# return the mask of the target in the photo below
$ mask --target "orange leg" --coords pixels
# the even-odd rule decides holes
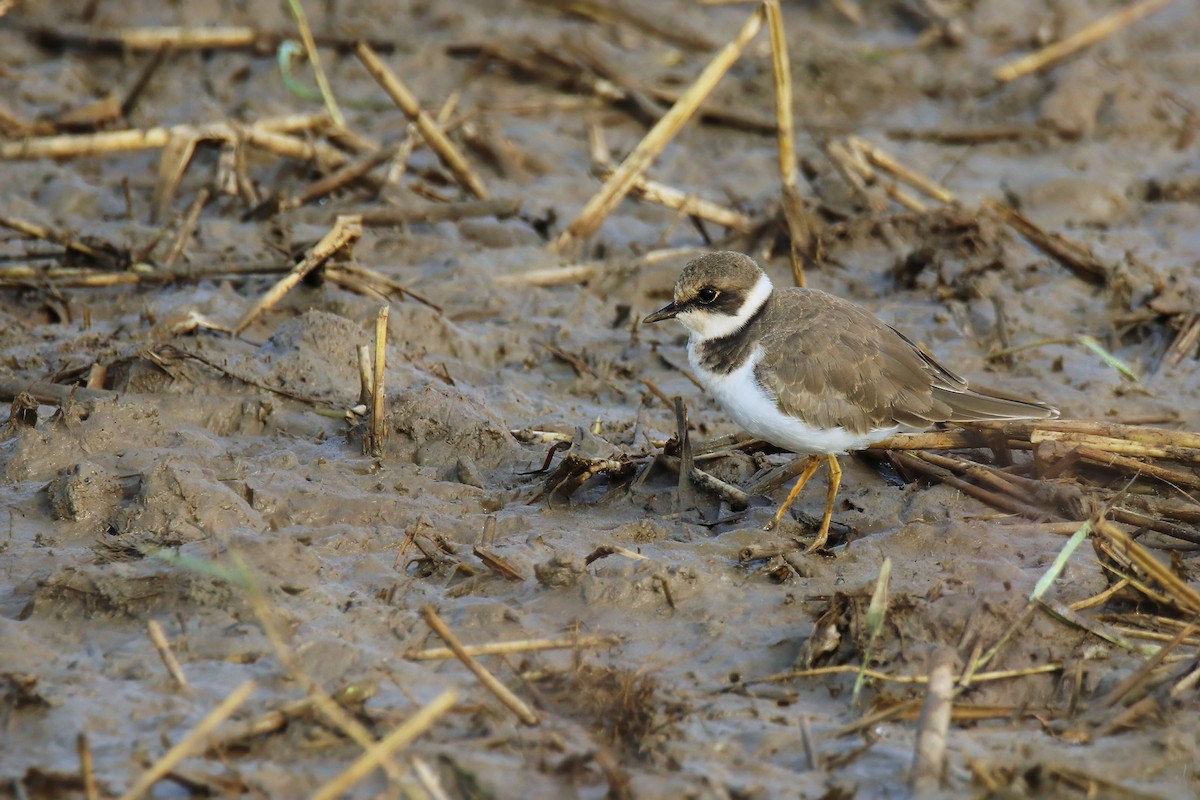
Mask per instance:
[[[811,545],[807,548],[806,552],[813,552],[823,548],[827,540],[835,501],[840,486],[842,470],[835,454],[830,454],[826,456],[829,467],[829,482],[827,498],[820,530],[817,537]]]
[[[794,502],[803,488],[820,466],[820,459],[816,456],[809,456],[804,469],[785,500],[779,507],[770,521],[764,526],[764,530],[772,530],[780,521],[786,512]]]

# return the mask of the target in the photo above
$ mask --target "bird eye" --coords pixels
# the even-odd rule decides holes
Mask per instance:
[[[697,295],[699,302],[707,306],[716,300],[720,293],[719,291],[711,287],[705,287],[700,290]]]

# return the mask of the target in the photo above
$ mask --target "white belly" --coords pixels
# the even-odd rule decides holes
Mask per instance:
[[[690,341],[688,348],[689,361],[701,383],[738,425],[753,436],[800,455],[833,454],[862,449],[873,443],[886,439],[900,431],[900,426],[878,429],[861,434],[854,434],[841,427],[826,430],[815,428],[793,417],[781,413],[773,399],[755,379],[754,370],[763,353],[757,348],[739,369],[726,375],[716,374],[703,367],[696,355],[695,343]]]

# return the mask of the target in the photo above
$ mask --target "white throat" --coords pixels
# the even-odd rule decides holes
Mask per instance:
[[[678,315],[677,319],[690,330],[692,342],[701,342],[731,335],[741,329],[759,310],[769,297],[774,287],[769,277],[764,273],[760,273],[759,277],[751,290],[746,296],[742,305],[734,315],[719,314],[703,309],[693,309]]]

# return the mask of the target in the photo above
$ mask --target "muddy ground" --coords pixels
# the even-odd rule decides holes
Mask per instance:
[[[14,797],[84,797],[77,737],[85,733],[99,794],[117,796],[246,680],[256,689],[216,733],[221,746],[183,761],[154,795],[303,796],[332,778],[363,752],[339,725],[302,704],[313,684],[338,697],[367,733],[379,739],[450,687],[458,704],[394,757],[394,780],[378,770],[353,788],[356,796],[464,797],[869,798],[906,796],[922,686],[873,678],[854,699],[855,674],[832,671],[761,684],[753,679],[795,669],[863,664],[892,677],[923,676],[936,646],[956,648],[960,666],[996,644],[1065,542],[1058,529],[1004,515],[948,486],[906,479],[877,460],[849,457],[829,550],[803,555],[825,495],[820,478],[777,532],[761,530],[783,488],[736,514],[707,494],[679,509],[674,474],[649,459],[675,431],[675,413],[650,387],[687,400],[694,443],[737,431],[687,377],[682,328],[636,322],[663,303],[689,255],[714,246],[754,253],[781,285],[791,280],[782,224],[740,238],[648,203],[626,199],[591,240],[569,253],[548,246],[601,185],[590,173],[587,126],[596,125],[619,158],[648,130],[636,107],[477,59],[478,44],[594,53],[637,85],[682,91],[712,56],[665,34],[728,42],[753,6],[647,3],[666,34],[573,16],[534,2],[307,2],[315,32],[395,44],[383,57],[432,112],[461,91],[450,120],[456,141],[501,142],[499,159],[465,144],[468,160],[495,196],[520,200],[519,215],[367,227],[352,258],[428,299],[392,298],[387,349],[388,434],[381,457],[363,456],[363,426],[343,416],[360,399],[356,347],[371,343],[379,301],[332,282],[300,285],[236,337],[178,326],[191,312],[233,326],[278,276],[248,275],[83,289],[34,275],[0,293],[0,375],[9,394],[36,382],[81,385],[98,363],[93,389],[9,422],[0,449],[4,511],[0,556],[0,787]],[[858,24],[834,3],[785,3],[804,194],[823,228],[824,259],[808,282],[866,305],[965,376],[1055,403],[1067,417],[1200,430],[1200,368],[1194,344],[1177,359],[1163,358],[1200,298],[1197,127],[1200,13],[1182,0],[1050,69],[994,87],[990,71],[1117,8],[1110,1],[938,3],[863,4]],[[1188,797],[1200,794],[1198,699],[1194,683],[1118,720],[1102,700],[1149,657],[1037,611],[985,666],[1017,676],[972,684],[957,701],[983,711],[952,723],[941,793],[947,797]],[[222,192],[220,149],[201,145],[160,222],[152,219],[160,150],[0,163],[0,214],[111,242],[159,269],[199,191],[212,190],[175,272],[287,265],[348,210],[468,198],[428,148],[417,148],[398,184],[354,188],[266,219],[243,219],[247,198]],[[71,129],[53,121],[111,92],[123,97],[152,56],[39,38],[36,26],[243,25],[266,31],[295,30],[285,6],[270,0],[153,5],[109,0],[59,9],[21,3],[0,20],[0,98],[6,141]],[[271,48],[169,52],[116,129],[263,119],[322,108],[284,87]],[[774,136],[729,125],[692,122],[655,162],[648,176],[765,221],[778,219],[779,179]],[[821,147],[855,133],[954,190],[962,204],[915,213],[889,201],[882,185],[852,192]],[[411,661],[411,652],[442,645],[419,611],[430,605],[465,644],[539,638],[616,637],[616,644],[481,658],[538,716],[526,726],[456,660]],[[407,123],[350,52],[321,50],[350,130],[384,144],[404,140]],[[574,436],[576,454],[629,459],[639,471],[632,483],[603,478],[546,496],[548,443],[530,430]],[[1002,200],[1090,249],[1106,272],[1089,280],[980,209],[983,199]],[[775,112],[765,31],[715,91],[719,104],[769,123]],[[299,191],[320,175],[314,166],[247,149],[243,174],[262,196]],[[1101,593],[1110,579],[1085,544],[1047,597],[1060,608]],[[52,244],[8,231],[0,247],[7,265],[90,266]],[[1117,593],[1080,612],[1097,626],[1164,614],[1143,598]],[[868,653],[864,610],[885,558],[892,564],[888,620]],[[735,455],[712,468],[742,486],[786,455]],[[151,620],[162,626],[191,689],[179,690],[147,634]],[[1070,337],[1092,335],[1141,376],[1133,383]],[[538,287],[524,272],[591,264],[583,280]],[[1193,638],[1157,670],[1172,681],[1196,665]],[[1053,340],[998,361],[1000,308],[1011,345]],[[236,726],[288,707],[263,733],[239,735]],[[1174,567],[1196,587],[1194,552],[1174,550]],[[480,545],[512,566],[508,578],[475,554]],[[1194,491],[1155,489],[1194,506]]]

